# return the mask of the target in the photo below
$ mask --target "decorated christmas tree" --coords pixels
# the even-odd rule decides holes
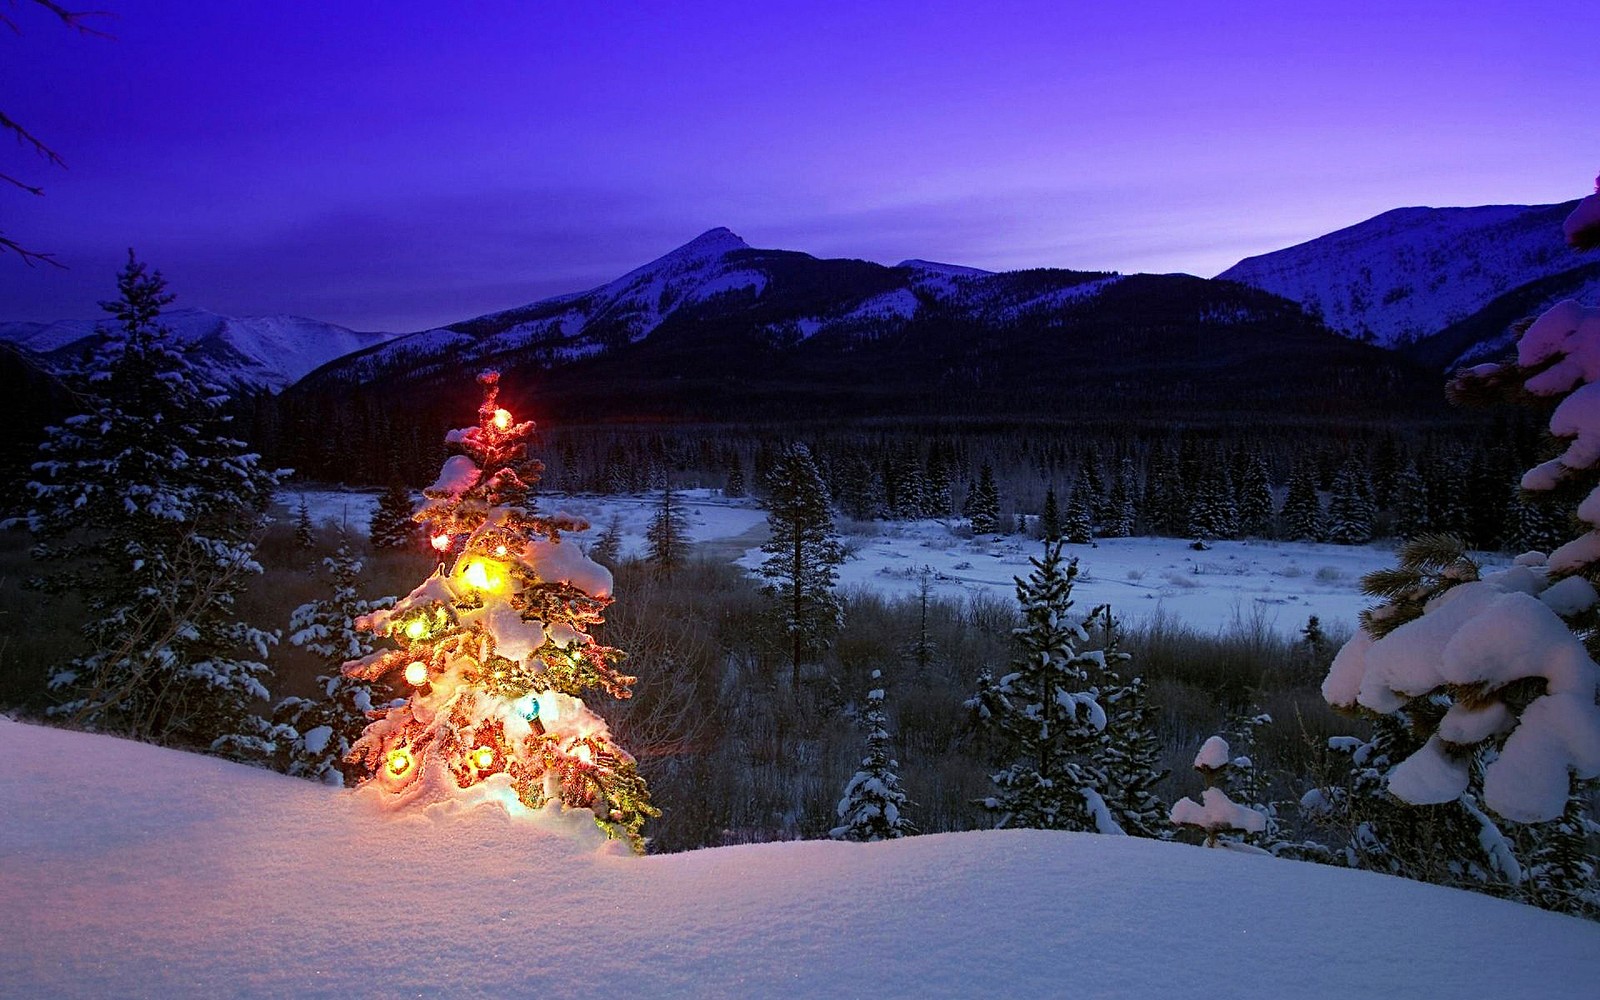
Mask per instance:
[[[491,371],[478,376],[485,392],[477,426],[449,432],[445,442],[454,449],[417,514],[441,560],[437,571],[393,607],[361,618],[359,626],[393,642],[393,646],[344,665],[347,676],[370,680],[399,675],[413,689],[406,702],[378,712],[349,755],[370,774],[362,787],[375,787],[396,806],[447,801],[500,802],[513,817],[551,808],[589,809],[605,833],[643,853],[642,824],[657,814],[632,757],[613,742],[605,722],[582,699],[593,688],[619,699],[630,697],[634,678],[617,669],[624,653],[599,642],[589,633],[611,601],[612,575],[562,535],[589,527],[574,517],[531,513],[527,500],[542,466],[526,459],[526,441],[534,428],[498,406],[499,374]]]

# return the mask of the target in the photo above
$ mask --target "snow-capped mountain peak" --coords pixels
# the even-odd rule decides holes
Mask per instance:
[[[240,388],[281,390],[328,361],[392,339],[396,334],[361,332],[303,317],[285,315],[244,317],[229,317],[193,307],[165,311],[159,319],[177,342],[189,346],[193,361],[215,381]],[[76,359],[99,338],[99,330],[111,322],[108,318],[35,323],[0,323],[0,340],[9,340],[45,358]]]

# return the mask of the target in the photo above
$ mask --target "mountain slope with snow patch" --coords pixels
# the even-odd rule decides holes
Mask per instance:
[[[189,345],[195,365],[219,383],[237,388],[281,390],[330,360],[388,341],[394,334],[361,332],[297,316],[228,317],[197,309],[177,309],[163,313],[160,319],[179,343]],[[16,343],[58,366],[74,362],[98,342],[98,330],[110,320],[65,320],[52,323],[0,322],[0,339]]]
[[[1504,205],[1461,208],[1401,208],[1295,246],[1243,260],[1218,275],[1298,302],[1330,327],[1354,339],[1390,348],[1408,346],[1471,317],[1498,299],[1532,282],[1580,268],[1587,262],[1564,245],[1561,224],[1576,202],[1535,206]]]

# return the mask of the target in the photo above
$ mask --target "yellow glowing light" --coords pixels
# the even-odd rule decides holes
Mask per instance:
[[[423,619],[417,618],[407,623],[404,630],[407,637],[414,640],[424,637],[428,631],[428,627],[426,623]]]
[[[387,765],[390,771],[396,775],[402,774],[412,766],[412,759],[409,753],[403,749],[396,749],[388,755]]]
[[[505,582],[499,566],[486,560],[476,559],[470,562],[463,573],[463,578],[469,585],[478,590],[493,591],[500,589]]]
[[[432,546],[437,550],[441,552],[450,549],[451,539],[448,534],[439,534],[434,536],[430,539]]]
[[[496,555],[504,557],[507,553],[507,549],[505,545],[500,545],[495,548]]]
[[[575,756],[581,761],[585,763],[591,762],[592,754],[590,747],[586,744],[579,744],[575,751]]]
[[[410,662],[404,671],[405,681],[414,686],[420,686],[428,682],[429,674],[426,663],[420,660]]]
[[[492,765],[494,758],[494,753],[492,748],[486,746],[477,748],[473,753],[471,759],[474,766],[480,770],[486,769]]]
[[[498,430],[505,431],[511,424],[512,416],[506,409],[497,409],[494,413],[492,419],[493,424]]]

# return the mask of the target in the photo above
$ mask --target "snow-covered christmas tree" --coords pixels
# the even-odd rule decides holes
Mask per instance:
[[[589,527],[577,518],[529,513],[526,500],[542,466],[526,459],[526,441],[534,428],[498,406],[499,374],[489,370],[478,377],[485,391],[477,426],[451,431],[445,441],[455,449],[416,515],[442,559],[437,572],[391,608],[362,618],[360,626],[392,641],[396,646],[345,664],[346,675],[371,680],[398,674],[413,688],[408,701],[379,713],[349,755],[371,775],[362,787],[375,788],[395,806],[443,801],[498,802],[518,818],[543,809],[589,809],[603,831],[643,853],[642,825],[656,810],[633,758],[613,741],[604,720],[585,705],[583,694],[596,688],[615,698],[629,698],[634,678],[617,669],[624,653],[599,642],[589,633],[611,601],[612,575],[562,535]]]

